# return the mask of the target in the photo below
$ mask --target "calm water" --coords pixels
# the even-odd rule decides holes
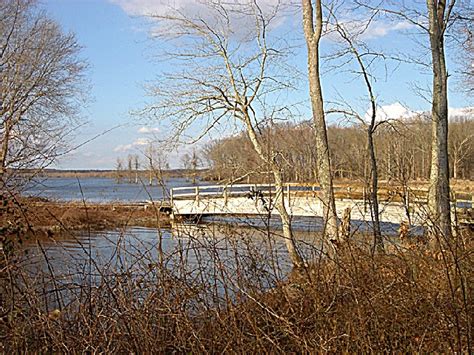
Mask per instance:
[[[130,228],[125,230],[73,232],[42,241],[26,241],[21,247],[18,263],[29,275],[26,282],[36,285],[46,285],[47,290],[61,290],[56,292],[47,291],[45,298],[48,309],[75,299],[82,299],[85,285],[97,287],[105,280],[114,283],[122,277],[137,279],[153,288],[159,280],[156,265],[160,265],[160,270],[165,269],[178,280],[192,283],[197,282],[209,289],[219,298],[227,285],[232,285],[231,294],[237,293],[241,282],[254,284],[258,290],[272,287],[286,276],[292,268],[281,232],[280,218],[268,218],[262,216],[250,218],[203,218],[204,224],[187,224],[175,225],[172,229]],[[168,179],[163,187],[138,184],[117,184],[113,179],[91,178],[79,180],[72,178],[53,178],[30,185],[25,194],[61,200],[85,200],[91,202],[159,200],[173,187],[192,186],[191,182],[181,178]],[[315,260],[319,255],[320,241],[318,237],[322,224],[320,218],[294,218],[293,223],[299,251],[306,260]],[[367,224],[354,222],[352,227],[363,231],[368,228]],[[385,233],[396,232],[397,226],[384,225]]]
[[[218,302],[225,297],[235,297],[242,288],[263,290],[274,287],[276,283],[284,279],[292,268],[288,256],[283,237],[276,231],[213,224],[177,225],[172,229],[132,228],[124,231],[78,232],[40,241],[26,241],[17,254],[17,270],[24,270],[21,279],[28,290],[38,288],[48,310],[74,302],[87,302],[87,294],[103,287],[113,287],[121,283],[139,288],[138,298],[159,287],[164,273],[166,278],[176,280],[176,285],[183,284],[200,291],[196,298]],[[313,259],[318,255],[317,242],[310,233],[297,233],[298,247],[306,258]]]
[[[192,182],[184,178],[171,178],[164,181],[164,186],[149,186],[145,183],[134,184],[124,183],[118,184],[114,179],[106,178],[85,178],[79,180],[75,178],[48,178],[48,179],[31,182],[24,192],[25,195],[35,196],[67,201],[85,199],[86,201],[93,202],[124,201],[134,201],[159,200],[168,194],[170,188],[182,186],[193,186]]]
[[[206,263],[213,259],[220,259],[223,264],[230,267],[234,264],[236,255],[248,258],[252,253],[257,259],[266,260],[271,255],[275,256],[280,266],[285,268],[289,266],[284,240],[278,231],[216,224],[175,224],[172,229],[134,228],[123,230],[80,232],[69,233],[47,240],[26,242],[21,250],[29,257],[23,261],[28,264],[36,264],[35,269],[41,269],[46,272],[43,262],[47,259],[53,270],[70,272],[84,269],[92,259],[94,267],[107,268],[132,268],[141,264],[155,263],[161,258],[171,265],[183,263],[192,269],[202,262]],[[301,249],[306,253],[312,252],[308,246],[315,242],[308,233],[297,233]]]

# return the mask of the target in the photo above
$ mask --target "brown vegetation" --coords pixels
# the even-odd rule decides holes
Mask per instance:
[[[470,353],[472,349],[472,286],[473,268],[472,239],[456,239],[448,248],[437,253],[429,253],[420,244],[407,248],[394,245],[387,254],[375,256],[351,240],[340,245],[337,260],[330,262],[324,258],[307,268],[294,270],[286,281],[269,281],[275,276],[262,271],[277,260],[262,259],[257,250],[243,258],[234,248],[237,265],[236,274],[218,258],[218,250],[209,247],[208,252],[215,257],[191,267],[185,260],[170,264],[172,258],[193,251],[177,248],[164,255],[160,263],[143,255],[137,257],[143,267],[134,270],[121,267],[95,270],[102,279],[92,287],[86,281],[86,275],[82,275],[83,284],[70,287],[68,302],[55,308],[44,304],[45,276],[33,279],[11,258],[2,261],[2,267],[7,271],[1,279],[0,330],[0,349],[4,352],[30,351],[51,352],[190,352],[194,353],[219,352],[391,352],[445,352]],[[265,290],[261,284],[275,284],[271,290]],[[62,280],[59,273],[56,282]]]
[[[11,199],[3,198],[0,210],[0,227],[4,238],[16,236],[20,239],[28,235],[37,237],[46,235],[51,236],[65,231],[90,229],[94,230],[138,226],[155,227],[158,220],[163,227],[169,223],[169,216],[162,213],[152,205],[144,205],[121,203],[102,203],[94,204],[78,202],[58,202],[37,198],[21,198]]]

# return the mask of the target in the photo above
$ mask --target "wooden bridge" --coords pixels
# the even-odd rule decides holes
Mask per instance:
[[[187,217],[221,215],[235,216],[240,215],[279,215],[273,205],[276,198],[276,187],[271,184],[238,184],[236,185],[218,185],[171,188],[170,193],[170,199],[173,217]],[[380,221],[398,224],[404,221],[410,221],[412,225],[422,225],[427,219],[427,213],[426,198],[415,198],[414,194],[412,200],[403,202],[395,196],[388,196],[380,200]],[[291,216],[306,216],[321,217],[323,213],[323,202],[320,197],[319,186],[289,183],[284,185],[283,193],[286,207]],[[358,198],[348,193],[344,198],[345,191],[341,189],[336,194],[336,208],[339,218],[348,207],[351,211],[351,220],[372,221],[368,198]],[[467,207],[472,209],[472,195],[471,200],[463,201],[468,203]]]

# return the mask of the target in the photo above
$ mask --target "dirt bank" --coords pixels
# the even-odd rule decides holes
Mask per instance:
[[[4,235],[20,235],[27,232],[35,232],[40,236],[46,234],[50,235],[65,230],[77,230],[90,228],[96,230],[114,228],[122,228],[128,226],[142,226],[147,227],[168,226],[170,222],[168,215],[161,212],[153,206],[121,203],[104,203],[96,204],[77,202],[60,202],[34,198],[4,198],[0,207],[0,233]]]

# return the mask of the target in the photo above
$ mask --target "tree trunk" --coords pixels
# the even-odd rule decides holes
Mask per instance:
[[[375,148],[373,140],[373,129],[372,125],[370,125],[367,132],[368,146],[367,146],[370,158],[371,168],[371,183],[370,200],[371,214],[373,226],[374,242],[374,248],[378,251],[383,251],[384,247],[381,233],[379,215],[379,205],[377,191],[378,193],[378,179],[377,162],[375,154]]]
[[[441,233],[444,238],[451,238],[450,196],[449,195],[449,173],[448,150],[448,111],[447,88],[447,75],[444,50],[444,2],[439,2],[436,0],[427,0],[427,6],[429,14],[429,33],[432,58],[433,80],[432,113],[432,152],[430,178],[430,184],[428,205],[430,210],[434,231]]]
[[[338,240],[338,235],[337,216],[336,211],[330,160],[328,139],[323,105],[323,101],[319,70],[319,43],[322,31],[322,13],[321,0],[317,0],[315,5],[316,15],[313,21],[313,6],[311,0],[302,0],[303,10],[303,24],[306,40],[308,55],[308,73],[314,128],[315,126],[315,138],[318,179],[321,186],[321,192],[323,204],[323,217],[326,224],[325,233],[326,239],[333,240]]]
[[[459,163],[457,158],[455,157],[453,160],[453,179],[458,179],[458,169]]]
[[[251,123],[250,117],[245,113],[244,121],[246,125],[246,130],[254,149],[262,161],[268,162],[270,164],[274,177],[276,189],[275,203],[275,207],[279,213],[281,218],[283,235],[290,259],[295,267],[304,267],[304,262],[297,250],[294,237],[292,232],[291,219],[286,209],[284,201],[283,181],[281,171],[276,163],[273,159],[266,157],[261,144]]]
[[[8,153],[9,143],[11,128],[10,120],[6,118],[4,125],[4,133],[1,146],[0,155],[0,183],[3,179],[4,175],[6,172],[6,166]]]

